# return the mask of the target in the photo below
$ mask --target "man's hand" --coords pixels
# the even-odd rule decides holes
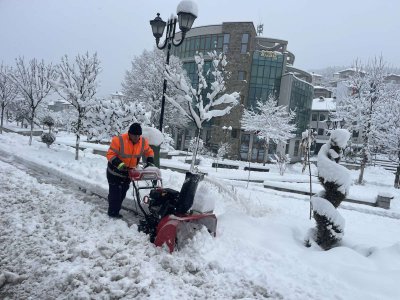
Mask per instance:
[[[155,165],[153,163],[149,162],[147,162],[144,168],[151,167],[155,167]]]
[[[124,162],[122,162],[118,165],[117,169],[118,167],[118,171],[119,170],[123,171],[127,169],[127,168]]]

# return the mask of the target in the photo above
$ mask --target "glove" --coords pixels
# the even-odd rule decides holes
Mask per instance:
[[[151,167],[155,167],[155,165],[153,163],[149,162],[147,162],[144,168]]]
[[[117,169],[123,171],[127,169],[127,168],[124,162],[122,162],[118,165]]]

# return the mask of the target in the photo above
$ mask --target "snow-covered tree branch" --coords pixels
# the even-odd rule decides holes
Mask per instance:
[[[226,93],[225,81],[225,77],[229,75],[225,68],[227,63],[225,54],[214,51],[207,53],[211,62],[211,66],[210,70],[206,71],[204,65],[206,60],[201,52],[194,56],[197,69],[197,82],[190,85],[183,74],[174,72],[169,66],[166,71],[167,79],[176,89],[180,91],[180,95],[175,98],[168,96],[165,98],[173,105],[187,118],[197,127],[197,142],[199,139],[203,123],[210,120],[215,117],[223,116],[229,113],[234,106],[238,104],[239,92]],[[194,150],[191,169],[193,171],[196,154]],[[213,82],[207,82],[206,77],[211,75]],[[178,100],[182,100],[183,106]]]
[[[150,123],[158,127],[160,117],[161,105],[161,101],[163,93],[163,83],[165,76],[164,74],[166,61],[166,57],[163,51],[154,48],[152,52],[145,50],[141,55],[134,58],[130,70],[126,71],[125,77],[122,83],[124,98],[129,102],[142,103],[147,111],[151,113]],[[164,116],[165,124],[171,127],[185,127],[188,121],[183,118],[177,118],[176,116],[178,113],[176,108],[166,104]],[[185,76],[181,61],[175,56],[170,57],[169,67],[173,72]],[[177,90],[173,86],[167,85],[166,93],[169,97],[176,98]]]
[[[125,102],[119,99],[103,99],[100,101],[93,101],[91,108],[87,113],[84,124],[85,130],[87,134],[88,140],[100,141],[104,139],[106,140],[110,140],[112,136],[118,135],[122,133],[134,122],[139,122],[145,125],[149,125],[150,123],[148,116],[149,114],[142,103]]]
[[[292,133],[296,130],[296,125],[292,123],[295,117],[295,113],[291,111],[285,106],[278,106],[278,100],[271,94],[265,102],[258,100],[255,109],[245,109],[241,121],[242,127],[245,131],[256,133],[258,138],[265,141],[266,154],[264,158],[264,162],[266,160],[270,139],[276,143],[280,142],[285,143],[296,135]]]
[[[90,57],[89,53],[82,55],[77,55],[75,59],[75,63],[70,63],[67,55],[62,57],[60,65],[57,66],[57,81],[51,81],[58,94],[75,108],[78,113],[77,115],[77,119],[73,124],[74,131],[76,134],[76,152],[75,159],[78,160],[79,151],[80,135],[85,132],[84,123],[84,119],[91,108],[92,102],[96,93],[97,85],[96,79],[100,71],[100,62],[97,57],[97,53]]]
[[[1,63],[0,68],[0,99],[1,113],[0,134],[1,134],[3,129],[4,113],[6,107],[15,99],[18,94],[18,90],[17,86],[13,83],[8,74],[12,73],[13,72],[12,68],[6,66]]]
[[[26,65],[24,59],[20,57],[21,58],[16,59],[16,66],[15,73],[10,73],[9,76],[14,83],[18,88],[20,93],[23,97],[27,105],[29,111],[30,133],[29,146],[32,142],[32,135],[36,110],[43,99],[52,91],[52,87],[50,81],[54,80],[56,76],[55,70],[52,64],[46,65],[43,60],[39,62],[35,59],[30,60],[28,65]]]
[[[395,176],[394,185],[395,188],[400,188],[400,90],[390,87],[388,102],[386,107],[385,112],[386,117],[381,120],[381,127],[378,133],[378,138],[379,144],[384,146],[390,155],[394,156],[397,160],[398,164]]]
[[[370,148],[377,140],[378,135],[381,122],[385,118],[384,113],[387,106],[388,98],[388,89],[384,82],[385,70],[385,64],[382,57],[374,59],[370,64],[364,66],[357,60],[354,67],[356,73],[349,79],[348,84],[352,90],[352,94],[337,103],[337,109],[336,116],[345,119],[347,128],[350,132],[357,131],[362,135],[363,143],[361,153],[361,163],[360,174],[358,180],[359,185],[363,182],[364,171],[370,154]]]

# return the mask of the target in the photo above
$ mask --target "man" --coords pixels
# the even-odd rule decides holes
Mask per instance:
[[[129,188],[130,182],[128,171],[129,168],[133,168],[137,166],[143,154],[146,158],[147,165],[154,163],[154,152],[150,147],[147,139],[141,137],[142,133],[142,129],[140,123],[133,123],[130,127],[127,133],[122,134],[118,136],[113,137],[107,155],[108,164],[107,169],[107,179],[109,184],[109,188],[108,203],[109,201],[108,215],[113,218],[123,218],[119,213],[123,201]]]

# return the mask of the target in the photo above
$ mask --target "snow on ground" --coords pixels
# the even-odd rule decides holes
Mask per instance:
[[[215,212],[218,218],[217,238],[212,238],[207,232],[201,231],[181,250],[170,254],[163,248],[157,248],[149,242],[147,236],[138,232],[135,224],[129,225],[122,220],[110,220],[95,198],[54,185],[44,183],[12,165],[19,163],[35,166],[68,179],[73,179],[91,188],[96,187],[104,192],[107,188],[105,176],[106,159],[87,151],[81,153],[81,160],[74,161],[74,149],[64,145],[55,145],[50,148],[36,140],[30,148],[27,137],[9,133],[0,135],[0,155],[8,162],[0,161],[0,299],[52,299],[56,298],[83,299],[131,299],[135,298],[166,299],[176,298],[189,299],[259,299],[268,297],[280,299],[397,299],[400,292],[400,220],[372,214],[383,209],[353,205],[354,210],[339,209],[346,222],[345,232],[342,246],[323,252],[316,245],[308,249],[302,245],[309,229],[315,226],[313,220],[309,220],[309,197],[264,189],[261,184],[250,184],[248,189],[245,182],[233,182],[216,176],[226,177],[232,170],[219,169],[211,175],[212,180],[206,180],[198,187],[210,198],[215,200]],[[373,190],[390,187],[394,175],[369,167],[366,172],[367,185]],[[164,186],[179,189],[183,181],[184,174],[162,169]],[[298,166],[292,166],[285,179],[299,175]],[[399,194],[391,190],[395,195],[393,212],[399,212]],[[276,177],[277,169],[257,176]],[[351,174],[355,179],[357,171]]]

